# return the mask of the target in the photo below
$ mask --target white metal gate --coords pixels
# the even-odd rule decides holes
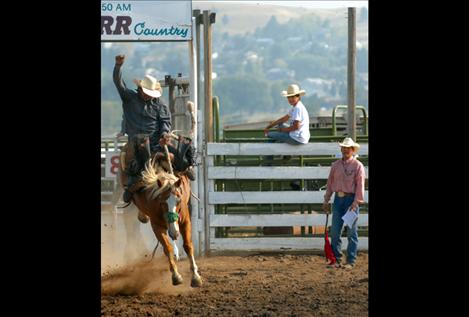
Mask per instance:
[[[215,214],[215,204],[260,204],[319,203],[323,202],[324,191],[270,191],[254,192],[250,191],[230,192],[216,192],[214,184],[216,179],[259,179],[327,179],[331,167],[294,167],[288,166],[282,167],[258,166],[252,167],[230,166],[214,166],[214,156],[219,155],[334,155],[340,154],[340,148],[337,143],[311,143],[299,146],[295,146],[287,144],[247,143],[209,143],[207,149],[205,182],[207,191],[206,196],[206,206],[208,219],[204,221],[206,234],[208,238],[205,246],[207,250],[215,251],[228,250],[280,250],[284,249],[299,250],[321,249],[324,245],[324,238],[298,237],[219,238],[215,238],[215,228],[231,226],[306,226],[325,225],[325,214],[253,214],[247,215]],[[368,226],[368,214],[360,214],[358,226]],[[359,249],[368,249],[368,237],[359,237]],[[360,154],[368,155],[368,144],[361,144]],[[342,238],[344,249],[347,244],[346,238]],[[365,191],[365,201],[368,202],[368,191]],[[366,167],[366,176],[368,172]]]

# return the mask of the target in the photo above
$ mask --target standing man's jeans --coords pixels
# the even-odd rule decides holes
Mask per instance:
[[[345,214],[347,210],[351,205],[354,199],[355,195],[347,196],[340,198],[336,193],[335,195],[332,211],[331,242],[333,252],[338,262],[340,262],[342,257],[341,246],[341,234],[343,226],[343,222],[342,218]],[[347,227],[347,236],[348,240],[347,253],[347,263],[355,263],[356,261],[358,245],[358,221],[357,220],[351,228]],[[359,213],[359,207],[357,207],[356,212]]]

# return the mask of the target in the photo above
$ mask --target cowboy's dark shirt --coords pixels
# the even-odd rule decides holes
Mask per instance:
[[[123,113],[125,124],[125,131],[128,135],[130,141],[137,134],[150,134],[150,144],[152,151],[158,146],[158,142],[163,132],[169,132],[171,129],[171,115],[168,106],[160,102],[160,98],[153,98],[147,101],[144,101],[137,90],[128,89],[122,79],[121,65],[116,64],[113,71],[113,80],[116,87],[123,102]]]

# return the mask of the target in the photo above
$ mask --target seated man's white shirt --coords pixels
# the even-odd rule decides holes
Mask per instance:
[[[309,121],[309,115],[304,105],[300,100],[295,106],[290,109],[288,114],[289,116],[289,123],[291,127],[296,119],[300,122],[300,127],[298,130],[290,131],[289,134],[291,138],[299,142],[304,144],[308,143],[310,138]]]

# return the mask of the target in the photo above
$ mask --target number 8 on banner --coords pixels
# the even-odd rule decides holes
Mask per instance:
[[[115,177],[117,176],[120,162],[120,156],[118,152],[106,152],[106,158],[105,169],[106,167],[105,177]]]

